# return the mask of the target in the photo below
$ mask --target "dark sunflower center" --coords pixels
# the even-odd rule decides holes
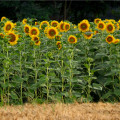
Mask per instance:
[[[84,22],[81,26],[81,27],[83,30],[87,28],[87,26]]]
[[[6,30],[10,30],[11,29],[11,25],[9,23],[6,27]]]
[[[90,35],[92,34],[87,35],[86,33],[87,38],[88,37],[92,36]]]
[[[101,20],[96,20],[96,24],[97,23]]]
[[[61,46],[61,44],[59,42],[57,46],[58,46],[59,49]]]
[[[34,29],[30,32],[34,35],[38,34],[36,33],[38,32]]]
[[[38,40],[36,41],[34,42],[37,43],[40,41]]]
[[[99,28],[103,28],[103,24],[99,24]]]
[[[29,28],[27,26],[25,29],[26,34],[27,33],[29,33]]]
[[[66,25],[65,28],[68,29],[69,29],[69,25]]]
[[[11,34],[9,36],[10,40],[8,41],[13,42],[17,39],[16,38],[15,35]]]
[[[110,37],[108,37],[107,41],[110,42],[112,41],[112,38]]]
[[[108,31],[109,29],[111,31],[113,28],[110,24],[108,27]]]
[[[57,23],[53,23],[52,26],[56,27],[57,25]]]
[[[64,24],[65,23],[61,24],[61,29],[64,30]]]
[[[57,33],[53,30],[50,30],[49,32],[50,36],[53,36]]]
[[[70,42],[75,42],[75,39],[74,38],[70,38]]]
[[[56,39],[59,40],[60,40],[60,36],[56,36]]]
[[[35,36],[34,41],[37,42],[38,40],[37,36],[36,38]]]

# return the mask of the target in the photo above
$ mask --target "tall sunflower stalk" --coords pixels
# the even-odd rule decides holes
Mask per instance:
[[[10,89],[9,84],[9,63],[10,62],[6,63],[6,68],[7,68],[6,72],[6,76],[8,81],[8,99],[7,97],[8,104],[9,106],[9,100],[10,92],[9,94]],[[7,51],[6,49],[7,55],[7,59],[9,62],[9,53],[8,42],[7,44]]]
[[[20,40],[20,45],[19,58],[20,70],[20,78],[22,79],[22,53],[21,46],[21,42]],[[23,82],[21,79],[20,90],[21,95],[20,93],[21,104],[23,104],[23,97],[22,99],[23,94],[22,90],[23,86]]]
[[[64,68],[63,63],[64,65],[63,56],[63,48],[62,50],[62,55],[61,66],[61,70],[62,82],[62,92],[63,94],[64,88],[64,76],[63,78],[64,74]],[[62,94],[62,102],[63,100],[64,102],[63,96]]]
[[[70,74],[69,79],[70,80],[69,83],[69,87],[70,87],[69,91],[70,99],[72,96],[72,87],[73,73],[73,62],[74,52],[73,51],[74,49],[72,44],[72,49],[69,61],[69,66],[70,64],[69,70]]]
[[[35,76],[35,84],[37,84],[37,75],[38,73],[36,63],[36,46],[34,46],[34,66],[35,70],[34,68]],[[35,96],[37,99],[37,88],[35,91]]]
[[[2,105],[4,103],[4,99],[5,89],[3,86],[3,91],[1,88],[1,99]],[[4,87],[6,83],[6,68],[5,66],[3,70],[4,74]],[[2,44],[3,54],[5,54],[4,45],[4,40]]]

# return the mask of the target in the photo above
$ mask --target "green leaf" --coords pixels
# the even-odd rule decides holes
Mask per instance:
[[[16,93],[12,91],[10,94],[10,95],[12,98],[13,99],[18,99],[18,97]]]
[[[100,84],[94,83],[92,84],[92,88],[98,90],[102,90],[102,86]]]

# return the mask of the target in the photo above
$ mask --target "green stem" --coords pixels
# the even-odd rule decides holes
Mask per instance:
[[[22,80],[22,62],[21,64],[22,60],[21,62],[22,56],[21,57],[22,52],[20,50],[20,77]],[[22,90],[22,86],[23,82],[21,82],[21,88],[20,86],[21,96],[21,104],[23,104],[23,101],[22,96],[23,96],[22,93],[23,95]]]
[[[89,86],[91,85],[91,79],[90,78],[91,74],[90,70],[91,72],[90,65],[91,67],[90,62],[89,60],[88,67],[89,65],[88,72],[89,77],[88,82],[88,91],[87,98],[91,97],[90,96],[90,91],[91,93],[90,88]]]
[[[36,48],[34,48],[34,61],[35,73],[35,84],[37,84],[37,72],[36,59]],[[35,91],[35,96],[37,99],[37,88]]]
[[[70,99],[72,96],[72,83],[73,75],[72,70],[73,66],[72,68],[73,56],[73,51],[72,49],[71,55],[71,59],[69,60],[70,64],[70,84],[69,82],[70,88],[69,93],[70,95]],[[73,48],[73,47],[72,46],[72,48]]]
[[[64,76],[63,65],[64,61],[63,60],[63,49],[62,52],[62,58],[61,65],[61,69],[62,81],[62,92],[63,94],[64,88],[64,79],[63,74]],[[64,102],[63,96],[62,94],[62,102],[63,100]]]
[[[47,75],[46,79],[47,85],[47,104],[48,102],[49,90],[49,77],[48,72],[49,74],[48,68],[47,66]]]
[[[7,71],[7,79],[8,79],[8,105],[9,105],[9,95],[10,95],[9,90],[11,89],[9,88],[9,65],[7,65],[8,71]],[[9,54],[7,49],[7,59],[9,59]],[[8,45],[7,45],[8,46]],[[7,47],[8,48],[8,47]]]

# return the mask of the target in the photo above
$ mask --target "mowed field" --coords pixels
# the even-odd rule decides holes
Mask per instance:
[[[108,103],[104,103],[100,102],[98,103],[85,103],[77,104],[79,103],[69,104],[64,104],[60,103],[54,104],[29,104],[14,106],[5,106],[0,108],[0,120],[120,120],[120,103],[113,103],[115,104]]]

